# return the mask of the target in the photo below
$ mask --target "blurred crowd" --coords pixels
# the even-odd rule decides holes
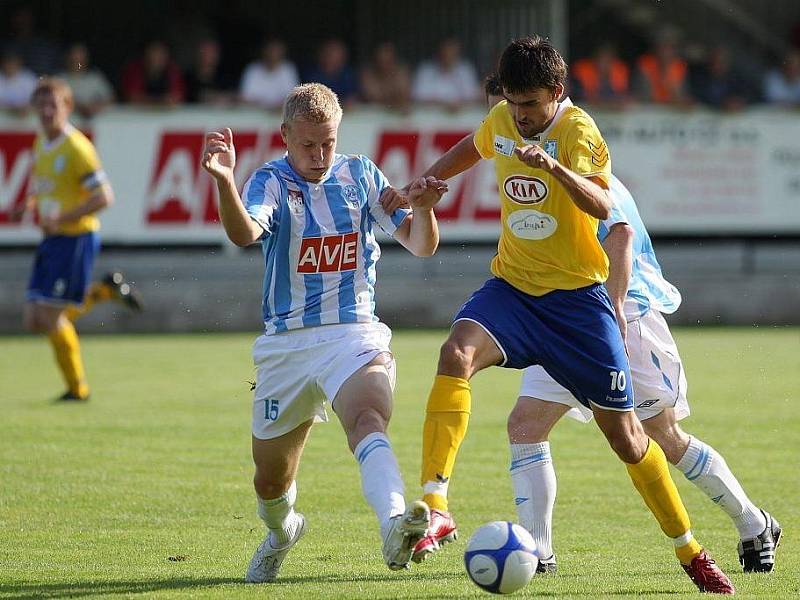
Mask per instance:
[[[179,62],[166,39],[153,39],[115,73],[104,73],[92,64],[91,50],[85,43],[74,43],[64,48],[36,32],[31,13],[15,15],[13,35],[0,48],[0,109],[18,115],[26,115],[38,75],[57,74],[67,80],[73,90],[77,112],[88,119],[112,103],[146,106],[172,106],[186,104],[224,105],[245,104],[269,110],[279,110],[288,91],[300,82],[321,82],[334,89],[346,109],[358,103],[378,105],[404,112],[414,105],[437,105],[453,111],[483,101],[482,81],[475,66],[464,55],[461,42],[453,37],[442,40],[431,57],[412,68],[389,40],[375,47],[365,64],[353,64],[346,42],[332,37],[317,48],[315,60],[301,69],[288,53],[285,42],[276,38],[264,39],[257,56],[233,76],[222,68],[222,45],[213,35],[182,43],[178,49],[184,57]],[[713,45],[688,53],[675,35],[660,35],[648,51],[630,61],[622,59],[612,43],[600,44],[591,55],[572,61],[568,93],[575,102],[610,108],[623,108],[639,104],[669,105],[686,108],[700,104],[720,110],[738,110],[759,102],[800,108],[800,49],[791,50],[773,65],[746,65],[727,45]]]

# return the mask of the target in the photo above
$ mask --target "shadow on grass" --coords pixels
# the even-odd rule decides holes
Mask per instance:
[[[209,587],[220,585],[238,584],[249,587],[241,578],[176,578],[135,581],[119,581],[52,583],[13,583],[0,585],[0,597],[4,600],[29,600],[45,598],[70,598],[103,595],[121,595],[140,594],[165,590],[173,590]],[[341,573],[328,575],[285,577],[271,584],[264,584],[263,590],[278,589],[295,584],[350,582],[384,582],[401,581],[406,578],[400,574],[393,575],[388,573],[384,576]],[[418,573],[413,574],[413,580],[439,580],[463,577],[460,573]]]

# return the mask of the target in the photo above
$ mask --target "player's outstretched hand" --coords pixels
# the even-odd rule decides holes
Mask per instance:
[[[228,177],[232,177],[235,164],[235,151],[232,132],[230,128],[224,128],[222,132],[208,132],[205,137],[205,144],[203,153],[202,164],[203,168],[216,179],[223,179]]]
[[[556,164],[555,160],[546,153],[540,146],[534,145],[527,145],[522,147],[518,147],[514,149],[515,154],[522,162],[531,167],[536,168],[540,168],[550,172],[554,168]]]
[[[409,186],[407,196],[408,202],[413,209],[420,209],[425,210],[433,208],[448,190],[448,186],[445,181],[436,179],[435,177],[430,176],[428,177],[421,177],[413,181]]]

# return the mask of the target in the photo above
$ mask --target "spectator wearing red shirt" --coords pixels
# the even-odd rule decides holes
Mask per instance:
[[[122,92],[126,101],[134,104],[164,106],[172,106],[183,102],[185,94],[185,84],[179,68],[171,58],[169,50],[164,42],[157,40],[146,45],[142,58],[130,62],[126,67],[122,76]]]

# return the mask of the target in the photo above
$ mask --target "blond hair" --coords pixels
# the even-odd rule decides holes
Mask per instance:
[[[73,93],[68,83],[63,78],[48,76],[40,78],[31,96],[32,101],[36,99],[39,95],[46,93],[50,93],[62,97],[69,106],[73,106]]]
[[[300,119],[314,123],[321,123],[333,120],[339,122],[342,116],[342,110],[335,92],[325,85],[318,83],[309,83],[294,87],[288,95],[284,103],[282,121],[287,125],[292,121]]]

